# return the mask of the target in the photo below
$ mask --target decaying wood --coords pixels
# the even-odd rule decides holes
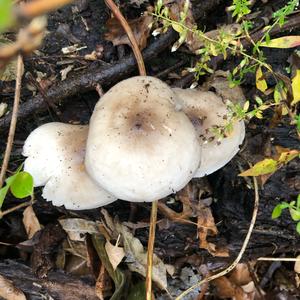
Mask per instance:
[[[52,299],[59,300],[98,300],[92,282],[90,286],[87,282],[71,276],[62,272],[55,272],[53,271],[49,273],[47,278],[41,279],[37,278],[33,273],[31,268],[19,262],[10,260],[0,261],[0,274],[11,280],[15,287],[16,287],[23,291],[26,295],[28,300]]]

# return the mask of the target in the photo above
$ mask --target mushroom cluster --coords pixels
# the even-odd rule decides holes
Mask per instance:
[[[225,165],[237,152],[244,138],[245,130],[243,122],[236,122],[232,133],[220,141],[211,134],[210,127],[224,125],[228,111],[221,97],[211,92],[196,90],[172,88],[158,79],[148,76],[137,76],[120,82],[111,88],[96,105],[89,126],[74,125],[59,123],[50,123],[40,126],[31,133],[24,144],[23,155],[27,157],[23,168],[33,176],[35,186],[44,186],[43,197],[57,206],[63,205],[69,209],[89,209],[105,205],[117,199],[137,202],[158,200],[181,189],[194,177],[201,177],[211,173]]]

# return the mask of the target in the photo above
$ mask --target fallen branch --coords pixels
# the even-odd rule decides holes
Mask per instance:
[[[53,103],[58,103],[77,94],[80,94],[89,91],[94,90],[97,84],[104,86],[110,86],[114,83],[126,77],[136,69],[136,61],[133,55],[130,56],[123,59],[114,64],[102,67],[92,71],[89,69],[77,74],[69,79],[58,83],[57,85],[53,86],[47,91],[46,96],[48,100]],[[177,35],[172,29],[152,43],[143,53],[144,61],[148,61],[155,57],[175,41]],[[40,93],[38,95],[29,100],[22,105],[19,112],[19,119],[25,118],[34,112],[45,110],[47,106],[45,98]],[[11,114],[9,114],[0,119],[0,131],[4,131],[9,125],[11,118]]]
[[[0,274],[12,281],[13,285],[22,290],[29,299],[65,299],[80,300],[84,299],[95,300],[99,300],[95,293],[95,289],[93,285],[89,284],[87,280],[82,280],[61,271],[50,271],[47,278],[39,278],[35,276],[31,268],[19,262],[10,260],[2,260],[0,263]]]

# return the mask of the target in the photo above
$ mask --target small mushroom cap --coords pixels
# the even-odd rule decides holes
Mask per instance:
[[[87,171],[92,178],[107,190],[121,199],[131,201],[154,201],[177,191],[184,187],[193,176],[199,166],[200,158],[200,146],[196,132],[192,124],[185,114],[175,109],[175,96],[170,87],[158,79],[151,77],[141,76],[131,78],[120,82],[108,91],[97,104],[91,118],[87,144],[85,163]]]
[[[73,125],[54,122],[40,126],[31,133],[25,142],[23,149],[23,155],[27,157],[24,166],[24,170],[28,172],[33,176],[35,186],[40,186],[45,185],[42,196],[48,201],[52,201],[54,205],[59,206],[63,205],[68,209],[80,210],[81,209],[89,209],[105,205],[116,200],[116,198],[97,185],[88,175],[85,170],[84,163],[85,148],[88,131],[88,126]]]
[[[220,140],[212,133],[211,128],[214,126],[224,126],[228,115],[228,111],[226,106],[220,97],[211,92],[198,90],[188,89],[173,88],[173,90],[179,99],[182,109],[187,115],[193,124],[198,134],[199,140],[202,145],[202,154],[200,166],[194,177],[202,177],[212,173],[219,169],[229,162],[236,154],[245,137],[245,126],[243,121],[233,123],[233,130],[230,135]]]

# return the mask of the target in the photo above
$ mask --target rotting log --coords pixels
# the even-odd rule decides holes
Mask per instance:
[[[60,271],[52,271],[48,273],[48,277],[43,279],[37,278],[33,273],[31,268],[20,262],[11,260],[5,260],[0,262],[0,274],[8,279],[12,281],[13,285],[24,292],[28,300],[54,299],[57,300],[99,300],[95,293],[94,283],[90,280],[90,285],[87,279],[86,281],[74,277],[69,274],[66,274]]]

